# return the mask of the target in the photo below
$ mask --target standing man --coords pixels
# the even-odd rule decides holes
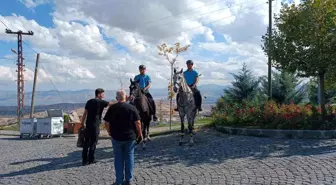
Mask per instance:
[[[104,100],[103,101],[104,95],[104,90],[100,88],[99,88],[95,90],[95,98],[88,100],[85,106],[84,114],[83,115],[81,121],[81,126],[84,127],[84,123],[85,119],[86,119],[84,144],[82,154],[82,164],[85,165],[93,163],[95,163],[95,151],[98,140],[99,132],[100,132],[99,127],[101,123],[102,111],[103,113],[104,108],[110,105],[114,104],[115,103],[110,103]]]
[[[187,60],[186,65],[187,63],[187,69],[184,73],[184,77],[186,80],[186,82],[193,92],[194,94],[195,102],[196,106],[199,111],[202,111],[202,106],[201,108],[202,100],[201,94],[200,92],[197,88],[197,84],[199,79],[199,75],[198,72],[193,69],[193,64],[194,64],[192,60]],[[179,95],[178,93],[176,97],[177,101],[178,101]],[[177,111],[178,111],[178,107],[174,110]]]
[[[134,79],[134,81],[136,81],[138,82],[140,87],[146,96],[150,103],[152,108],[153,114],[153,120],[156,121],[157,121],[156,110],[156,105],[154,100],[151,94],[150,94],[148,89],[150,88],[151,84],[151,80],[150,76],[146,74],[146,67],[145,65],[141,65],[140,64],[139,69],[140,74],[136,75]]]
[[[133,178],[134,158],[134,150],[136,143],[136,141],[139,142],[143,139],[140,118],[139,114],[135,106],[130,104],[126,103],[126,94],[125,90],[119,90],[116,94],[116,98],[118,102],[110,107],[107,112],[104,118],[106,128],[109,134],[112,138],[112,143],[114,155],[114,163],[116,175],[116,180],[115,185],[122,185],[123,183],[127,185],[131,184]],[[124,177],[124,170],[125,172],[125,180]]]

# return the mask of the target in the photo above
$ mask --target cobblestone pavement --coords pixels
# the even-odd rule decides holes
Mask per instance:
[[[186,145],[178,146],[179,137],[175,134],[153,138],[151,143],[148,143],[148,148],[144,151],[137,147],[136,151],[135,184],[157,185],[176,184],[194,184],[205,185],[230,184],[336,184],[336,140],[287,140],[238,136],[228,136],[209,130],[198,132],[195,138],[195,144],[192,148]],[[99,140],[96,156],[100,162],[95,164],[83,167],[80,164],[81,148],[75,148],[76,138],[59,138],[35,140],[20,139],[8,136],[0,136],[0,184],[72,184],[113,184],[114,178],[113,157],[110,140]]]

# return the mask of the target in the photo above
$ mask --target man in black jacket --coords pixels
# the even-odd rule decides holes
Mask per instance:
[[[88,100],[85,106],[85,110],[81,120],[81,125],[84,129],[84,123],[85,119],[86,119],[84,144],[82,154],[82,164],[85,165],[93,163],[95,163],[95,156],[94,156],[100,130],[99,131],[99,126],[101,123],[102,111],[103,113],[104,108],[110,105],[114,104],[114,103],[103,100],[104,96],[104,90],[100,88],[99,88],[95,90],[95,98]]]
[[[106,128],[109,134],[112,138],[112,143],[114,155],[114,163],[116,179],[115,185],[119,185],[123,184],[130,185],[133,178],[134,158],[134,150],[136,142],[140,142],[143,138],[141,130],[141,126],[140,117],[136,107],[130,104],[126,103],[126,92],[123,90],[119,90],[116,95],[116,98],[118,102],[110,107],[107,112],[104,118]],[[125,176],[123,175],[125,170]]]

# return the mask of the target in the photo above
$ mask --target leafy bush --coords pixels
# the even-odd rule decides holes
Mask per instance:
[[[213,110],[213,114],[216,124],[235,127],[247,127],[271,129],[310,129],[314,130],[321,129],[325,130],[336,129],[336,120],[335,116],[336,112],[336,106],[327,105],[327,115],[324,120],[321,119],[322,115],[321,110],[319,107],[308,104],[304,105],[297,105],[293,103],[280,105],[273,101],[268,101],[264,103],[247,101],[244,101],[240,104],[227,103],[222,100],[218,106]]]

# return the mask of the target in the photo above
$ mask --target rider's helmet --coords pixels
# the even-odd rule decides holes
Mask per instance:
[[[193,64],[193,61],[191,60],[187,60],[186,63],[187,65],[192,64]]]
[[[146,66],[144,65],[140,65],[139,68],[139,70],[146,69]]]

